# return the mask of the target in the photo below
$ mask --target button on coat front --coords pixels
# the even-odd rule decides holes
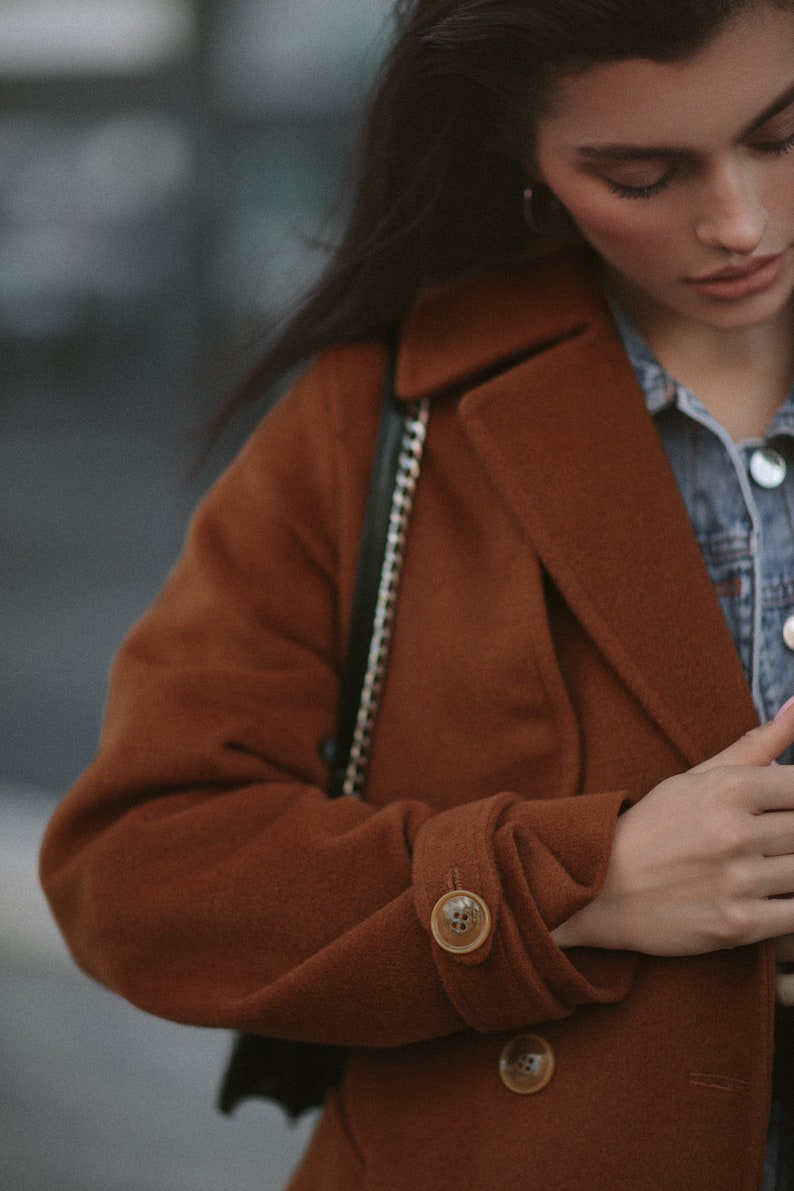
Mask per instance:
[[[501,1053],[499,1063],[499,1073],[503,1083],[509,1090],[521,1095],[531,1095],[542,1091],[553,1077],[555,1065],[554,1053],[548,1042],[537,1034],[521,1034],[507,1043]]]

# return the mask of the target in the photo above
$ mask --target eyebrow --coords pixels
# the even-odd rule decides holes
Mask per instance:
[[[608,159],[614,161],[629,162],[654,158],[664,158],[671,161],[688,162],[699,156],[696,152],[678,147],[663,145],[645,146],[617,143],[613,144],[599,144],[578,146],[577,151],[581,157],[592,159]],[[742,141],[763,126],[768,121],[794,103],[794,84],[792,84],[740,132],[738,140]]]

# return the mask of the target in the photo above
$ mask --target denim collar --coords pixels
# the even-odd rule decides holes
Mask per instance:
[[[654,356],[649,346],[631,322],[613,294],[605,286],[605,296],[622,342],[645,398],[648,410],[653,416],[672,406],[681,408],[683,399],[687,405],[702,406],[696,395],[674,379]],[[768,439],[781,435],[794,436],[794,384],[786,400],[776,414],[764,436]]]

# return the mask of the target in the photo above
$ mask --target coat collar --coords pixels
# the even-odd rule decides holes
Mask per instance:
[[[425,292],[406,321],[396,389],[406,399],[463,387],[460,414],[469,439],[510,509],[524,527],[547,570],[573,612],[609,662],[691,765],[713,754],[757,722],[748,687],[667,459],[598,287],[592,261],[567,255],[537,268],[524,265]]]
[[[595,258],[581,251],[561,253],[537,261],[521,260],[485,272],[424,288],[407,314],[401,332],[395,380],[396,393],[405,400],[414,400],[458,387],[526,355],[579,333],[593,320],[597,265]]]

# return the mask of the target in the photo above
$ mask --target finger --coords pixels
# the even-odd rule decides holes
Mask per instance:
[[[765,900],[761,903],[761,912],[759,916],[759,927],[748,937],[747,942],[756,942],[766,938],[778,938],[794,933],[794,898],[777,897]]]
[[[794,891],[794,856],[776,856],[765,859],[760,870],[758,878],[760,896],[783,901],[789,900],[794,907],[794,900],[790,899]]]
[[[754,816],[753,839],[759,852],[765,856],[794,855],[794,811],[784,810],[768,810]],[[783,799],[788,798],[794,807],[794,768],[784,766],[784,778],[780,786]],[[777,796],[773,793],[769,796],[776,801]],[[786,777],[791,777],[791,785],[786,781]],[[763,802],[769,800],[762,795]],[[771,788],[764,783],[764,788]]]
[[[789,847],[791,836],[790,816],[794,809],[794,766],[734,766],[723,766],[721,775],[715,768],[711,770],[711,778],[703,780],[713,781],[733,792],[729,800],[738,808],[754,817],[752,828],[752,842],[756,850],[767,855],[789,854],[794,851],[794,846]]]
[[[702,772],[715,767],[729,765],[768,766],[794,743],[794,700],[791,700],[781,708],[773,720],[751,730],[720,753],[697,766],[692,772]]]

